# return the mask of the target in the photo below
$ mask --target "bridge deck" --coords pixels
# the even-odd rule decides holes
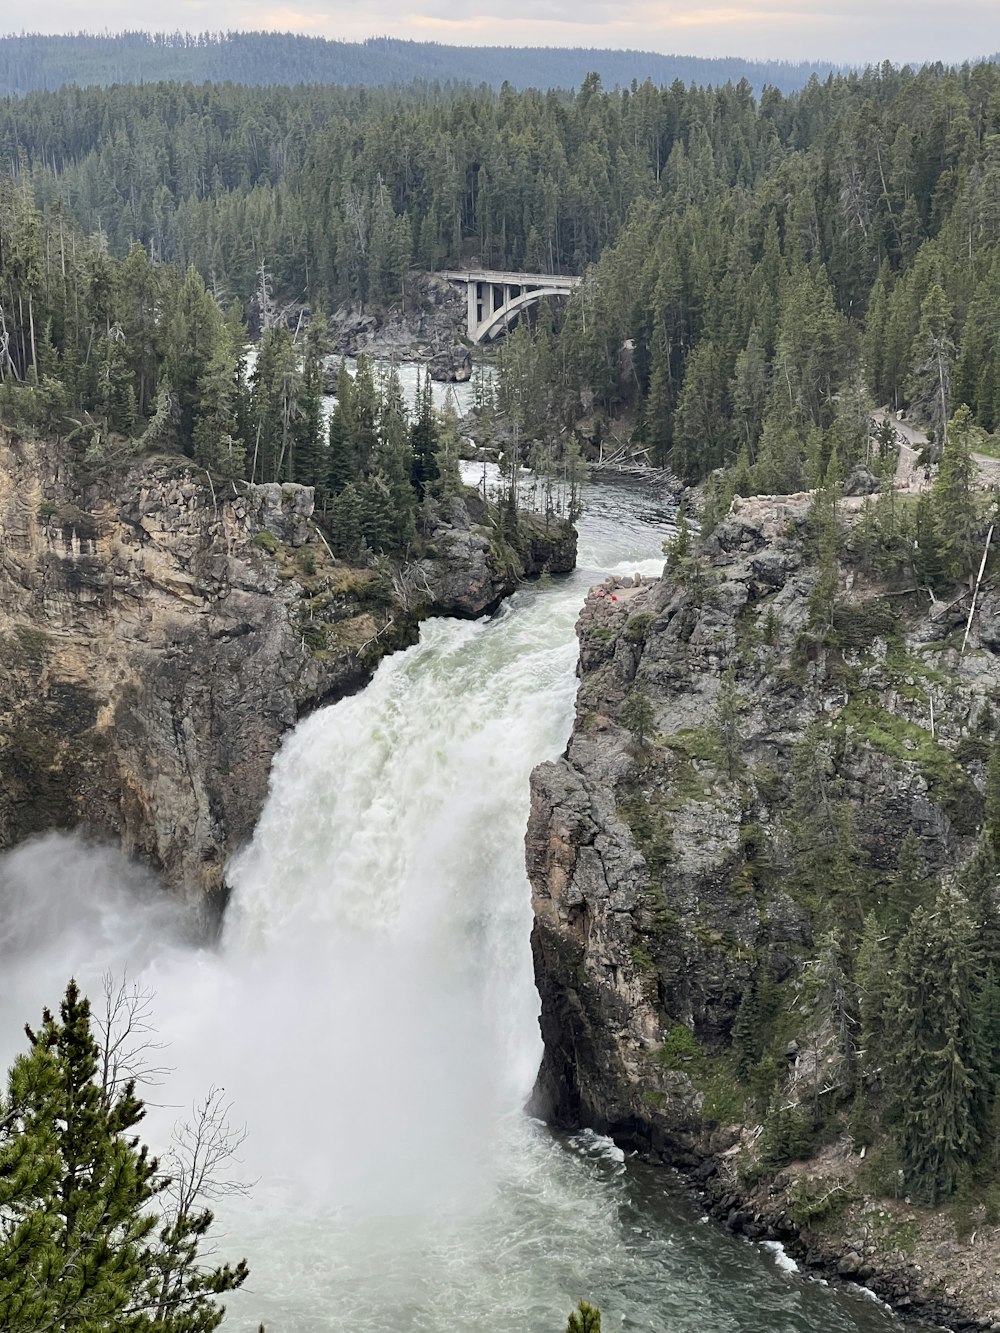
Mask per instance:
[[[489,283],[494,285],[563,287],[569,289],[581,283],[581,277],[570,275],[557,275],[530,273],[521,273],[479,270],[469,271],[444,271],[439,275],[450,281],[477,282]]]

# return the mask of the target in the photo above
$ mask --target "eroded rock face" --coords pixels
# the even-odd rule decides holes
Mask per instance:
[[[412,272],[408,275],[406,300],[402,305],[378,313],[349,306],[337,309],[329,320],[334,355],[354,356],[362,353],[375,357],[442,357],[460,373],[444,375],[444,379],[461,380],[471,377],[471,357],[460,345],[466,333],[466,293],[464,287],[450,283],[438,274]],[[331,368],[328,392],[335,388],[335,368]],[[463,368],[468,355],[468,374]]]
[[[283,735],[306,711],[363,687],[383,655],[415,641],[420,616],[437,613],[479,615],[495,605],[517,580],[500,559],[471,559],[488,538],[474,536],[469,511],[460,504],[442,533],[442,552],[416,583],[334,561],[314,522],[312,489],[280,485],[210,487],[204,474],[184,461],[139,461],[112,479],[79,486],[66,447],[0,435],[0,773],[0,848],[49,829],[78,827],[115,840],[162,871],[167,881],[195,899],[219,899],[227,857],[250,836],[265,798],[271,761]],[[552,541],[554,566],[567,557]]]
[[[987,747],[975,740],[988,720],[997,671],[997,613],[993,593],[984,598],[968,653],[940,646],[963,614],[910,601],[899,621],[899,604],[842,575],[833,625],[824,636],[810,627],[810,597],[817,579],[795,535],[808,506],[801,496],[770,503],[744,502],[713,534],[702,557],[680,573],[632,586],[609,584],[589,594],[578,624],[580,656],[576,723],[564,757],[534,771],[526,854],[534,905],[533,947],[545,1049],[534,1109],[564,1127],[590,1125],[681,1164],[715,1153],[720,1095],[711,1070],[728,1070],[734,1023],[743,997],[765,976],[769,987],[793,987],[834,922],[823,915],[822,885],[802,884],[788,814],[804,788],[795,768],[812,752],[818,776],[852,817],[851,846],[874,873],[892,874],[905,831],[916,830],[929,876],[952,870],[967,859],[981,823]],[[649,715],[640,727],[633,711],[636,696],[645,700]],[[797,1036],[803,1046],[815,1037],[806,1015]],[[928,690],[936,699],[934,739],[929,734]],[[883,635],[895,623],[891,653]]]
[[[425,591],[438,613],[473,618],[494,607],[525,579],[535,578],[544,573],[558,574],[571,572],[576,563],[577,533],[566,521],[528,513],[519,514],[516,548],[498,540],[482,498],[473,492],[452,499],[444,509],[430,539],[431,554],[418,562],[417,569]]]
[[[463,383],[471,379],[473,371],[472,353],[467,348],[459,345],[441,352],[434,356],[429,363],[428,369],[433,380],[440,382]]]

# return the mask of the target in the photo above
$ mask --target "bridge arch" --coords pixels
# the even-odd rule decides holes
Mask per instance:
[[[565,288],[547,287],[540,287],[511,298],[494,312],[491,317],[480,324],[473,336],[473,341],[477,343],[488,343],[496,334],[507,329],[520,312],[544,299],[554,297],[565,298],[570,294]]]
[[[484,343],[509,326],[520,312],[546,298],[565,296],[581,283],[579,276],[550,274],[531,274],[482,270],[443,272],[441,276],[450,282],[464,285],[467,290],[467,335],[474,344]]]

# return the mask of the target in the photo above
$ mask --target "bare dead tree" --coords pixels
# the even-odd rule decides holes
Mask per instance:
[[[229,1120],[233,1103],[227,1100],[224,1087],[212,1086],[202,1101],[192,1107],[190,1119],[178,1121],[174,1128],[171,1145],[162,1160],[165,1173],[171,1179],[165,1190],[165,1197],[173,1201],[173,1213],[178,1216],[189,1216],[199,1203],[236,1195],[246,1197],[256,1182],[237,1179],[230,1173],[233,1167],[241,1165],[239,1152],[247,1137],[246,1125],[234,1126]]]
[[[151,1019],[153,992],[130,980],[125,971],[119,976],[107,970],[102,977],[104,1002],[103,1009],[92,1018],[100,1054],[100,1082],[105,1103],[109,1104],[124,1085],[132,1082],[145,1088],[158,1087],[171,1068],[159,1063],[159,1054],[167,1045],[159,1040]]]
[[[15,379],[20,380],[19,374],[10,352],[10,336],[6,324],[6,317],[2,305],[0,305],[0,367],[7,366]],[[0,369],[0,376],[4,373]]]
[[[212,1086],[203,1101],[192,1106],[191,1118],[175,1124],[171,1145],[161,1161],[163,1222],[155,1300],[155,1319],[162,1319],[169,1311],[183,1305],[192,1291],[211,1286],[220,1271],[227,1273],[227,1290],[243,1284],[247,1273],[245,1262],[218,1271],[208,1262],[216,1247],[200,1248],[214,1217],[210,1205],[225,1197],[248,1195],[256,1182],[240,1179],[232,1174],[233,1167],[240,1163],[239,1151],[247,1136],[246,1126],[234,1127],[228,1119],[232,1108],[222,1088]]]

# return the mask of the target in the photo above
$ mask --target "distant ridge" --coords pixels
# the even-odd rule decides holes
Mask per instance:
[[[424,82],[502,85],[505,81],[515,88],[577,88],[589,73],[597,71],[606,87],[627,86],[634,80],[667,85],[678,79],[687,84],[722,84],[746,79],[757,93],[768,84],[790,94],[803,86],[814,73],[822,79],[839,68],[828,62],[753,62],[736,58],[712,59],[627,50],[530,47],[463,47],[382,37],[354,43],[286,33],[238,32],[193,35],[126,32],[108,35],[56,35],[26,34],[0,37],[0,95],[19,95],[63,86],[164,81],[231,82],[252,85],[292,85],[300,83],[331,83],[371,87]]]

